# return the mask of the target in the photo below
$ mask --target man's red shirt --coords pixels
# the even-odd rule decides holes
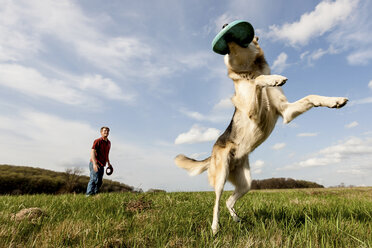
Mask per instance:
[[[97,161],[100,166],[105,166],[108,161],[108,157],[111,145],[110,140],[109,142],[108,138],[106,142],[102,137],[95,140],[94,141],[92,148],[93,149],[96,151],[96,157]]]

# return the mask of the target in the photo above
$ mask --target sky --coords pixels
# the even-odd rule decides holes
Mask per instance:
[[[252,179],[282,177],[317,182],[327,187],[338,185],[372,186],[372,18],[372,0],[299,1],[295,0],[232,0],[228,1],[214,0],[197,1],[193,0],[120,1],[72,0],[49,1],[43,0],[0,0],[0,164],[38,167],[62,172],[69,168],[80,168],[88,175],[89,154],[94,140],[100,137],[99,128],[108,125],[111,130],[109,138],[111,142],[110,160],[114,167],[114,175],[104,177],[143,189],[156,188],[171,191],[199,191],[214,190],[208,185],[206,173],[192,177],[173,163],[174,156],[181,153],[197,159],[204,159],[210,155],[214,142],[229,124],[234,110],[230,100],[234,92],[233,81],[228,78],[222,55],[213,52],[210,43],[225,23],[240,19],[252,23],[273,74],[281,74],[289,79],[282,88],[289,101],[293,102],[310,94],[346,97],[350,100],[343,109],[314,108],[287,124],[283,124],[280,117],[271,136],[250,155]]]

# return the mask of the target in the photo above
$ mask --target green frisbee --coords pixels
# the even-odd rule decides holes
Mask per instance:
[[[212,47],[213,51],[219,54],[224,55],[230,52],[227,43],[233,41],[239,45],[243,47],[247,47],[252,41],[254,37],[254,28],[249,22],[241,20],[237,20],[230,23],[221,30],[215,37],[212,42]]]

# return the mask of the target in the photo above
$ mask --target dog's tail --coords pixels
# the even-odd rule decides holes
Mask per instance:
[[[201,161],[198,161],[194,159],[189,158],[182,154],[180,154],[175,158],[175,162],[178,167],[182,168],[187,170],[191,176],[199,175],[200,174],[208,169],[210,165],[211,157],[208,157],[208,158]]]

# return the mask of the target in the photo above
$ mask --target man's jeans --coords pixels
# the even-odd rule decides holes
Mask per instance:
[[[90,175],[90,180],[88,184],[87,189],[86,195],[92,195],[97,194],[102,184],[102,180],[104,172],[104,167],[100,166],[98,166],[98,171],[96,172],[94,171],[92,162],[89,163]]]

